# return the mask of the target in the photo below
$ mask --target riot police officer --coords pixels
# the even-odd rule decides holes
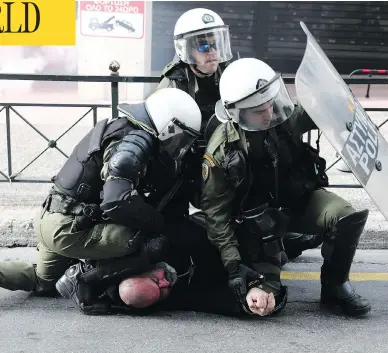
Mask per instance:
[[[197,102],[202,114],[201,138],[197,142],[197,153],[191,163],[196,165],[197,173],[193,175],[192,183],[194,192],[191,201],[192,205],[199,209],[200,197],[199,193],[201,180],[200,174],[202,157],[207,140],[219,123],[214,116],[215,103],[220,99],[219,90],[219,81],[222,73],[232,56],[230,41],[229,28],[217,13],[211,10],[203,8],[196,8],[183,13],[176,22],[174,32],[175,59],[164,68],[158,89],[165,87],[176,87],[188,93]],[[195,216],[200,217],[200,213]]]
[[[247,266],[275,278],[271,284],[280,285],[281,256],[283,249],[282,239],[287,231],[303,234],[315,234],[319,236],[324,260],[321,270],[321,303],[340,305],[345,314],[352,315],[364,314],[372,309],[369,302],[357,294],[349,282],[349,273],[359,240],[367,220],[368,210],[358,212],[346,201],[334,193],[327,191],[328,179],[325,173],[325,162],[319,155],[319,151],[302,140],[302,134],[317,127],[300,105],[292,103],[280,74],[276,74],[271,67],[258,59],[244,58],[231,63],[225,70],[220,81],[221,100],[216,104],[216,115],[224,123],[216,129],[207,146],[202,166],[203,188],[201,208],[206,214],[208,237],[219,250],[223,262],[230,274],[229,284],[238,291],[246,291],[247,279]]]
[[[213,11],[202,8],[196,8],[183,13],[176,23],[174,30],[174,44],[177,59],[168,64],[163,71],[158,88],[167,87],[176,87],[190,94],[196,101],[200,108],[202,115],[202,123],[201,132],[203,136],[197,141],[197,158],[193,158],[192,163],[199,163],[196,169],[200,170],[201,161],[208,140],[220,122],[214,115],[215,104],[220,99],[219,82],[221,75],[233,57],[230,42],[229,27],[225,24],[218,14]],[[294,233],[289,233],[284,241],[287,255],[290,259],[297,257],[306,249],[315,247],[319,245],[320,239],[314,235]],[[193,175],[193,190],[200,190],[201,175]],[[196,208],[200,208],[200,198],[199,193],[193,192],[191,201]],[[202,217],[202,213],[197,213],[195,217]]]
[[[115,258],[117,267],[110,267],[103,273],[93,272],[94,277],[106,278],[121,271],[130,273],[147,270],[152,256],[152,247],[160,245],[157,240],[164,226],[174,219],[188,215],[186,175],[190,175],[185,159],[199,135],[201,123],[201,114],[196,102],[186,93],[176,88],[168,88],[157,91],[141,104],[120,104],[119,109],[124,115],[116,119],[99,121],[93,129],[79,142],[62,168],[52,180],[54,184],[38,216],[33,220],[38,241],[38,256],[36,265],[15,261],[0,262],[0,286],[10,290],[34,291],[41,294],[52,294],[58,280],[68,268],[73,259],[105,260]],[[144,246],[146,240],[150,242],[151,251],[147,253]]]
[[[201,8],[196,8],[183,13],[176,22],[174,30],[174,41],[175,51],[177,59],[168,64],[163,71],[158,88],[169,87],[176,87],[183,90],[188,93],[195,99],[200,108],[202,115],[202,127],[201,131],[204,132],[206,125],[213,114],[215,105],[219,98],[219,80],[224,69],[228,61],[232,59],[232,55],[230,43],[229,26],[225,25],[220,16],[212,10]]]

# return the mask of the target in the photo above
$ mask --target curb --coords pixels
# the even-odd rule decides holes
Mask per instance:
[[[35,247],[37,244],[33,223],[33,218],[28,219],[12,218],[14,219],[0,220],[0,247]],[[360,241],[358,248],[361,249],[388,249],[388,240],[387,233],[384,229],[384,227],[366,227]]]

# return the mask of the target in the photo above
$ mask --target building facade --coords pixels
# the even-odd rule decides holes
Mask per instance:
[[[256,1],[238,1],[227,2],[195,1],[181,2],[157,1],[153,3],[152,44],[152,73],[159,73],[168,62],[173,58],[174,52],[172,37],[175,22],[182,13],[192,8],[199,7],[208,8],[217,12],[230,27],[232,49],[235,56],[238,51],[241,57],[253,56],[265,61],[282,73],[295,73],[303,56],[306,43],[306,37],[298,22],[303,21],[317,40],[338,71],[342,74],[348,74],[352,71],[359,68],[388,69],[388,1],[374,2],[365,1],[353,2],[332,2],[314,1],[308,2],[302,1],[292,2],[272,1],[268,2]]]

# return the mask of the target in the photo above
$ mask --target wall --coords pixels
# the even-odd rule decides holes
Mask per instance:
[[[214,2],[210,1],[182,2],[156,1],[154,5],[153,17],[152,62],[153,73],[158,74],[162,69],[172,58],[174,53],[172,36],[175,22],[182,13],[192,8],[203,7],[211,9],[219,13],[226,23],[230,25],[233,53],[239,51],[242,57],[253,56],[263,59],[279,71],[286,73],[295,73],[303,56],[306,40],[305,36],[299,24],[300,20],[305,22],[308,27],[341,74],[348,74],[355,69],[364,67],[375,68],[388,68],[388,1],[374,2],[367,1],[357,2],[329,2],[321,1],[307,2],[303,1],[293,2],[272,1],[268,2],[246,2],[242,1]]]

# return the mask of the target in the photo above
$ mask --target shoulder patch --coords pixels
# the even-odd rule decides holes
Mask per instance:
[[[209,169],[215,166],[217,166],[216,165],[212,158],[208,154],[204,154],[203,158],[202,167],[202,177],[203,181],[206,181],[208,179],[209,175]]]
[[[208,162],[210,167],[214,167],[215,166],[215,162],[213,160],[208,154],[204,154],[203,158]]]
[[[203,181],[206,181],[208,179],[209,175],[209,165],[207,161],[208,160],[204,160],[202,164],[202,177]]]

